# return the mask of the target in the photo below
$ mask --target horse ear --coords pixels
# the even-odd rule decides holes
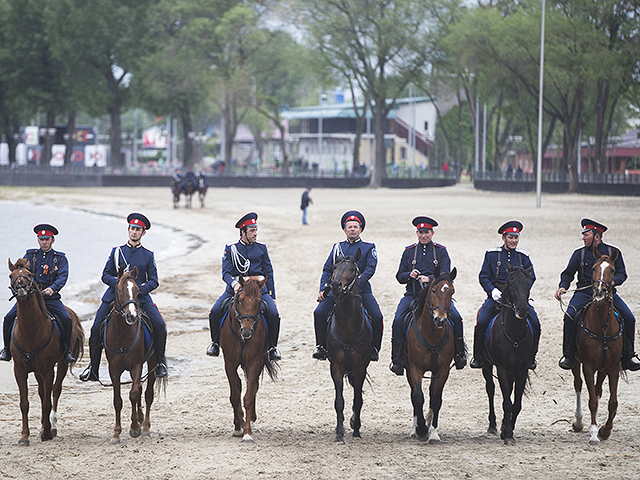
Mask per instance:
[[[244,286],[244,283],[245,279],[243,275],[241,273],[238,278],[238,282],[239,282],[241,286]]]
[[[594,257],[596,260],[600,258],[601,256],[601,254],[597,248],[597,245],[593,244],[592,246],[592,250]]]
[[[452,281],[456,278],[457,274],[457,270],[455,266],[451,271],[449,275],[450,280]]]
[[[137,266],[134,266],[133,270],[131,272],[132,277],[137,278],[138,274],[138,271]]]
[[[122,265],[118,268],[117,277],[119,278],[121,277],[124,271],[125,267],[126,266]]]
[[[361,250],[359,247],[354,257],[354,261],[357,262],[361,257]]]
[[[611,256],[611,260],[614,264],[617,259],[620,253],[620,251],[616,248],[614,248],[612,253]]]
[[[433,274],[434,280],[438,278],[440,275],[440,265],[438,264],[434,270]]]
[[[261,289],[265,284],[267,280],[267,277],[265,276],[260,276],[261,280],[258,281],[258,288]]]
[[[8,258],[8,266],[10,271],[12,271],[16,269],[15,265],[11,262],[10,258]]]
[[[508,261],[507,264],[507,271],[509,272],[513,272],[511,271],[515,270],[515,266],[514,268]]]

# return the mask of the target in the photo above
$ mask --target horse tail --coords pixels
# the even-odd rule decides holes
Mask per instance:
[[[154,389],[155,391],[155,395],[158,396],[161,394],[166,398],[166,391],[168,383],[168,377],[163,377],[159,378],[156,378],[155,381]]]
[[[84,354],[84,350],[85,334],[80,320],[78,316],[74,311],[67,307],[66,308],[69,314],[72,324],[72,339],[75,338],[75,343],[71,345],[71,354],[76,360],[70,367],[70,371],[74,365],[82,359]]]
[[[268,353],[265,353],[264,356],[264,363],[263,361],[264,368],[267,372],[269,376],[273,381],[277,380],[280,371],[280,367],[277,361],[273,361],[269,359]]]

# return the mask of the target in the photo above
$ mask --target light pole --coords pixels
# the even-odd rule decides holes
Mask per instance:
[[[541,40],[540,66],[539,89],[539,103],[538,126],[538,145],[537,160],[536,191],[537,195],[536,204],[537,208],[541,208],[541,187],[542,151],[542,128],[543,106],[543,83],[544,61],[544,46],[545,24],[545,18],[546,0],[542,0]]]

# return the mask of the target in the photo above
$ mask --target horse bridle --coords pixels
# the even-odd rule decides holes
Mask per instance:
[[[37,287],[34,287],[35,282],[34,277],[32,274],[29,276],[22,274],[18,274],[15,278],[11,280],[11,284],[8,288],[12,291],[12,296],[8,299],[11,300],[14,298],[18,298],[18,289],[13,285],[21,278],[25,278],[28,282],[26,296],[27,298],[32,295],[35,291]]]
[[[445,305],[441,305],[431,306],[431,293],[429,290],[425,299],[425,302],[429,309],[431,316],[433,316],[434,310],[439,309],[444,309],[447,313],[447,319],[448,317],[448,309]],[[429,289],[433,286],[435,287],[436,282],[439,282],[442,277],[442,280],[450,283],[448,279],[444,276],[437,279],[434,278],[433,280],[429,282],[425,288],[429,288]]]
[[[356,262],[355,262],[349,258],[344,258],[334,265],[336,267],[342,263],[353,263],[355,269],[355,273],[354,277],[350,282],[350,283],[344,286],[341,286],[341,292],[343,295],[352,290],[354,286],[360,275],[359,268]]]
[[[517,306],[512,302],[505,299],[508,287],[511,287],[511,284],[509,282],[509,275],[505,284],[504,292],[500,299],[499,304],[503,307],[505,307],[511,310],[515,313],[517,313]],[[521,270],[524,271],[524,266],[519,266],[512,272],[515,273]]]
[[[133,299],[133,298],[128,300],[122,304],[119,301],[118,295],[116,290],[115,301],[115,313],[119,314],[121,317],[126,318],[126,314],[123,310],[127,305],[134,304],[136,305],[138,313],[138,318],[140,315],[140,308],[137,299]],[[130,279],[135,282],[133,278]]]
[[[239,295],[243,290],[241,287],[236,293],[234,297],[233,306],[234,312],[239,325],[242,330],[242,319],[250,319],[253,321],[249,337],[241,336],[241,342],[243,342],[247,339],[251,337],[255,331],[258,321],[260,312],[260,308],[258,308],[258,313],[255,315],[245,314],[241,315],[237,308],[237,299]]]

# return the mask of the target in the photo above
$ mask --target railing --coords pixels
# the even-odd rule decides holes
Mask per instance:
[[[588,184],[588,183],[601,184],[640,184],[640,175],[636,174],[613,173],[583,173],[578,176],[578,182]],[[536,182],[536,176],[532,173],[525,173],[519,174],[516,172],[512,174],[504,171],[487,171],[485,172],[477,172],[475,178],[478,180],[514,182]],[[569,173],[555,172],[543,172],[542,177],[542,182],[555,183],[569,183]]]

